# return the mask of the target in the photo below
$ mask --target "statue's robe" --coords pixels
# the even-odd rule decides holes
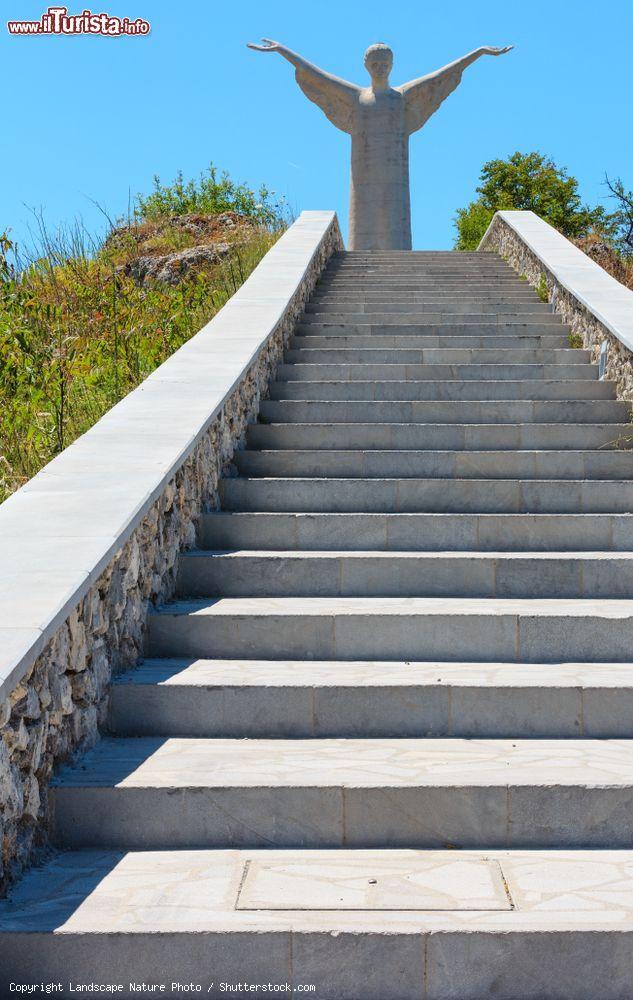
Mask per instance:
[[[411,250],[411,233],[409,178],[409,135],[420,129],[448,95],[458,86],[462,76],[460,68],[451,67],[395,88],[376,93],[312,68],[300,67],[296,69],[296,80],[306,96],[319,107],[336,127],[352,136],[349,229],[349,250]]]

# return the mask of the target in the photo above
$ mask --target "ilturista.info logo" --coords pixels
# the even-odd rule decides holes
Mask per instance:
[[[88,9],[83,9],[80,13],[69,14],[67,7],[48,7],[38,21],[26,20],[17,20],[7,21],[8,32],[13,35],[98,35],[110,37],[147,35],[151,28],[150,22],[141,18],[132,19],[127,17],[120,17],[103,12],[95,13]]]

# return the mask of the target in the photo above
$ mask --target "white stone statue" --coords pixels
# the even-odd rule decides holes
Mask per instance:
[[[483,55],[501,56],[513,47],[482,47],[432,73],[394,88],[388,84],[393,61],[393,51],[383,43],[371,45],[365,53],[364,64],[371,78],[371,85],[365,88],[348,82],[322,70],[278,42],[262,38],[263,45],[248,44],[250,48],[264,52],[278,52],[296,68],[295,77],[305,96],[318,105],[332,123],[352,137],[352,152],[348,248],[355,250],[411,250],[411,242],[408,148],[409,135],[422,127],[444,100],[459,85],[464,69]]]

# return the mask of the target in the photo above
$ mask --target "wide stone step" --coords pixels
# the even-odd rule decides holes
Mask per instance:
[[[270,401],[267,407],[262,406],[260,413],[266,414],[274,401],[355,401],[414,402],[420,404],[424,402],[479,401],[483,402],[506,401],[568,401],[571,406],[574,402],[587,401],[614,401],[615,387],[613,383],[594,379],[564,379],[528,378],[517,380],[476,379],[434,380],[430,378],[419,380],[412,378],[387,380],[373,379],[365,381],[359,378],[342,380],[301,380],[272,382],[270,386]],[[436,418],[441,421],[440,410]]]
[[[549,312],[540,312],[535,309],[524,313],[468,313],[456,312],[450,309],[436,311],[417,309],[405,312],[359,312],[354,308],[337,312],[305,312],[303,323],[310,325],[326,324],[335,325],[384,325],[392,326],[448,324],[459,325],[475,324],[499,326],[517,326],[526,325],[561,326],[560,315]]]
[[[324,276],[333,278],[345,276],[360,279],[389,277],[393,276],[397,277],[412,276],[423,278],[428,277],[442,277],[455,278],[467,286],[471,279],[506,277],[515,281],[520,280],[517,274],[510,269],[478,265],[456,268],[442,264],[432,267],[412,263],[407,265],[393,265],[385,263],[380,265],[368,264],[343,264],[337,267],[329,269]]]
[[[361,982],[363,1000],[475,1000],[495,996],[526,1000],[626,1000],[633,977],[633,942],[628,920],[633,908],[633,852],[625,850],[368,850],[277,850],[269,848],[257,850],[138,851],[125,854],[107,851],[59,852],[28,873],[10,901],[0,901],[0,982],[32,986],[57,981],[87,984],[121,982],[125,987],[134,983],[159,984],[172,996],[172,983],[191,984],[213,1000],[227,995],[221,984],[285,984],[295,992],[312,984],[315,997],[358,1000]]]
[[[497,292],[503,290],[516,290],[530,287],[518,280],[516,276],[503,274],[498,276],[473,276],[466,282],[460,276],[440,275],[402,275],[368,276],[364,277],[348,275],[336,275],[325,277],[314,287],[317,292],[333,290],[374,291],[392,290],[421,291],[432,289],[452,291],[463,295],[465,291],[469,294],[481,291]]]
[[[575,371],[579,365],[593,367],[597,371],[597,367],[591,364],[591,351],[567,348],[554,349],[541,347],[527,349],[518,345],[508,348],[493,347],[488,349],[475,347],[454,348],[447,346],[423,348],[396,345],[388,349],[376,345],[340,347],[333,345],[319,348],[309,344],[301,345],[303,339],[311,341],[319,338],[293,338],[293,346],[286,350],[284,360],[287,365],[378,364],[383,365],[400,364],[429,365],[490,365],[499,370],[508,366],[525,365],[558,365],[573,366]],[[392,370],[387,366],[387,374]]]
[[[625,423],[631,412],[631,403],[611,399],[595,399],[591,401],[567,399],[563,401],[522,399],[484,400],[348,400],[334,401],[286,400],[263,400],[260,406],[260,420],[271,423],[290,422],[312,423],[325,421],[340,423],[414,423],[421,424],[452,423],[463,424],[570,423],[594,424],[600,422]],[[589,388],[606,383],[579,383]]]
[[[407,450],[402,448],[394,450],[329,450],[325,449],[303,450],[247,450],[235,453],[233,461],[242,475],[253,477],[335,477],[371,479],[397,478],[504,479],[541,479],[633,480],[633,450],[500,450],[477,451],[473,450]]]
[[[450,302],[402,301],[389,303],[384,301],[370,302],[360,300],[346,301],[339,299],[327,301],[312,300],[306,304],[305,310],[306,314],[355,313],[369,314],[382,313],[398,314],[403,313],[441,313],[462,314],[510,315],[515,316],[523,313],[536,314],[549,314],[553,311],[551,305],[537,301],[498,303],[479,303],[455,298]]]
[[[121,676],[112,689],[108,727],[117,736],[268,738],[431,737],[629,737],[633,703],[633,664],[550,664],[407,662],[369,662],[172,659],[146,660],[140,667]]]
[[[236,512],[222,511],[203,515],[199,531],[199,545],[208,549],[260,549],[264,544],[267,550],[321,550],[328,548],[351,551],[362,550],[387,551],[496,551],[503,548],[512,551],[604,551],[633,551],[633,514],[373,514]]]
[[[629,513],[633,510],[633,481],[501,479],[454,479],[449,482],[445,478],[415,479],[302,478],[250,479],[240,477],[221,480],[220,493],[223,507],[228,510],[284,512],[415,513]]]
[[[304,337],[324,337],[351,338],[360,336],[365,337],[397,337],[405,347],[411,337],[429,337],[438,338],[439,345],[449,345],[450,341],[457,337],[473,338],[473,345],[476,338],[486,337],[511,338],[518,344],[526,337],[551,338],[551,337],[564,338],[565,346],[569,346],[569,328],[564,326],[531,324],[527,325],[492,325],[488,323],[468,324],[437,324],[420,326],[415,324],[388,326],[372,324],[339,325],[324,323],[311,323],[299,323],[295,329],[295,334]]]
[[[417,257],[382,258],[372,257],[364,259],[350,257],[346,253],[328,263],[328,273],[348,270],[356,271],[369,270],[399,270],[413,269],[426,270],[440,269],[466,275],[476,270],[487,271],[493,269],[506,273],[515,274],[506,262],[497,257],[463,258],[447,257],[443,258]]]
[[[629,449],[633,447],[633,427],[629,424],[487,424],[409,424],[289,423],[285,424],[253,424],[247,428],[247,440],[249,447],[263,449],[378,449],[389,450],[402,449],[497,450],[554,449],[558,450],[579,449]]]
[[[195,551],[182,553],[179,563],[178,592],[185,597],[439,597],[510,598],[633,598],[633,553],[498,552],[419,552],[279,551],[251,550],[223,552]]]
[[[472,305],[477,309],[485,308],[494,312],[497,305],[503,307],[503,311],[509,311],[514,304],[520,305],[520,311],[527,307],[544,304],[533,291],[518,291],[498,293],[473,293],[465,297],[456,292],[417,292],[411,291],[391,292],[317,292],[311,298],[309,304],[333,306],[342,305],[348,308],[356,304],[372,308],[384,306],[380,311],[388,311],[392,305],[410,306],[420,304],[426,307],[434,305],[440,307],[455,304],[460,307]],[[477,311],[469,309],[465,311]]]
[[[380,324],[376,323],[344,324],[316,322],[311,321],[300,323],[295,330],[301,334],[325,336],[352,336],[356,334],[369,335],[400,335],[405,337],[418,335],[443,337],[466,336],[517,336],[524,335],[535,336],[551,334],[568,336],[569,329],[561,325],[535,323],[498,325],[485,322],[467,323],[402,323]]]
[[[350,349],[357,350],[367,348],[374,350],[388,348],[406,350],[414,349],[418,350],[431,348],[447,350],[462,349],[490,349],[496,352],[503,349],[524,350],[536,350],[569,349],[569,335],[559,332],[550,334],[492,334],[486,335],[470,334],[454,336],[447,334],[441,335],[407,334],[322,334],[312,335],[308,333],[292,336],[289,341],[289,349]]]
[[[478,599],[472,598],[299,598],[285,597],[251,598],[175,601],[150,617],[148,653],[152,656],[303,658],[308,653],[312,659],[421,659],[538,662],[580,661],[585,662],[630,662],[633,637],[633,600]]]
[[[501,358],[498,363],[398,363],[396,358],[392,362],[374,363],[301,363],[281,364],[277,370],[277,380],[297,381],[302,380],[310,382],[348,380],[366,381],[375,380],[393,381],[400,380],[435,380],[439,382],[461,380],[522,381],[528,379],[553,380],[598,380],[598,366],[586,363],[554,364],[504,363]]]
[[[251,847],[446,847],[633,847],[633,740],[550,739],[351,739],[261,740],[156,738],[104,739],[83,757],[81,766],[62,770],[52,785],[55,841],[64,848],[99,847],[145,850]]]

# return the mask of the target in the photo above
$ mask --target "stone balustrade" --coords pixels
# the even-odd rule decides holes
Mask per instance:
[[[602,375],[615,383],[618,399],[633,401],[633,292],[620,283],[546,222],[531,211],[501,211],[496,213],[479,246],[480,250],[498,252],[512,267],[545,292],[554,309],[570,327],[572,334],[580,337],[584,348],[591,350],[593,361],[599,362],[602,353]]]
[[[0,507],[1,593],[0,612],[0,889],[17,873],[37,847],[45,844],[50,819],[46,791],[54,765],[76,750],[94,743],[105,721],[111,677],[135,663],[143,649],[148,611],[173,593],[178,552],[193,545],[200,514],[218,506],[218,479],[225,474],[282,356],[285,343],[327,261],[343,245],[334,213],[305,212],[272,248],[255,271],[216,317],[137,388]]]

